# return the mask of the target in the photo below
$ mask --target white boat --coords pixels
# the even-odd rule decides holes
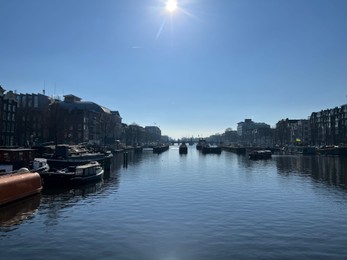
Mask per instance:
[[[86,164],[75,166],[71,166],[65,169],[55,171],[41,172],[40,175],[43,180],[43,187],[56,186],[63,186],[76,185],[94,181],[97,181],[102,179],[104,171],[100,164],[95,161]]]

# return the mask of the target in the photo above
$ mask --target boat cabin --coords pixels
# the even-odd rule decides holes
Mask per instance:
[[[35,151],[34,149],[24,148],[0,148],[0,171],[10,172],[13,171],[17,170],[23,167],[29,167],[30,163],[34,160],[35,156]]]
[[[101,167],[99,163],[95,162],[90,162],[90,163],[83,165],[76,166],[76,168],[75,172],[76,176],[82,176],[86,177],[95,175],[98,171],[99,170],[101,170]]]

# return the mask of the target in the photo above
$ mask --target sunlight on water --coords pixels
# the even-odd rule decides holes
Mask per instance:
[[[36,259],[73,259],[81,256],[85,259],[224,259],[315,258],[341,258],[347,254],[347,223],[345,219],[347,211],[346,178],[343,174],[347,168],[345,161],[334,158],[322,157],[275,156],[271,160],[261,161],[250,161],[247,157],[224,152],[220,155],[202,155],[191,146],[187,155],[179,155],[177,148],[171,146],[170,150],[159,155],[146,151],[139,155],[134,155],[126,169],[120,163],[102,182],[71,190],[45,191],[41,196],[32,215],[11,227],[0,227],[0,239],[3,259],[24,259],[28,255],[34,255]]]

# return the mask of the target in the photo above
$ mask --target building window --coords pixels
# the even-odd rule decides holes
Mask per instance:
[[[34,107],[37,108],[38,108],[38,96],[34,96]]]
[[[28,107],[32,107],[32,96],[29,96],[28,99]]]

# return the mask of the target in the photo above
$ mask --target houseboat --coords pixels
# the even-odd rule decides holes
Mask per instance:
[[[35,155],[35,151],[34,149],[22,148],[1,148],[0,151],[0,172],[4,173],[8,173],[16,171],[20,169],[21,168],[30,168],[30,164],[34,161]]]
[[[66,145],[56,145],[54,153],[51,157],[47,158],[47,162],[51,169],[64,169],[70,166],[76,166],[86,164],[92,161],[96,161],[101,164],[105,166],[109,164],[112,157],[113,157],[112,153],[108,152],[107,153],[101,152],[93,152],[82,146],[74,145],[76,146]]]

